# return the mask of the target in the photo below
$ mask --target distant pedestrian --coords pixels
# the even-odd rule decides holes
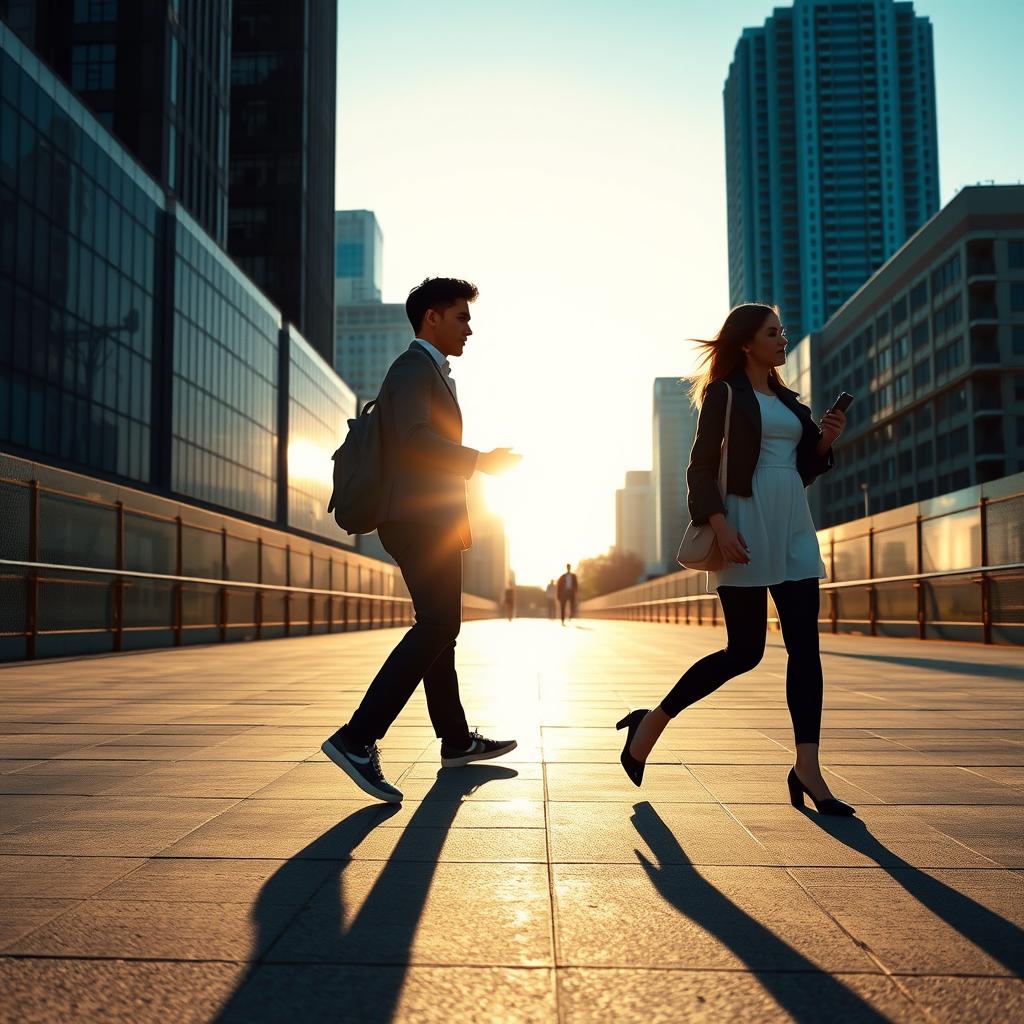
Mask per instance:
[[[787,341],[776,307],[746,303],[733,309],[715,339],[705,342],[705,370],[695,383],[700,412],[686,476],[690,517],[694,525],[710,524],[717,541],[721,565],[708,573],[708,592],[717,592],[724,612],[728,645],[693,663],[655,709],[634,709],[616,725],[628,732],[620,759],[631,781],[640,786],[646,762],[665,727],[686,708],[717,690],[728,679],[753,669],[763,657],[767,624],[767,596],[770,591],[778,612],[787,655],[786,697],[794,731],[796,760],[786,784],[793,805],[802,807],[806,793],[821,814],[852,815],[855,808],[833,796],[818,764],[823,682],[819,650],[819,581],[826,573],[804,489],[834,465],[832,446],[845,427],[845,413],[835,405],[816,423],[796,392],[784,387],[777,368],[785,364]]]
[[[567,564],[565,573],[558,579],[556,587],[557,597],[560,605],[561,623],[565,624],[567,611],[570,619],[575,616],[579,585],[578,578],[571,568],[571,564]]]
[[[504,604],[507,618],[510,622],[513,620],[515,612],[515,587],[510,585],[504,590]]]
[[[547,586],[545,593],[547,604],[547,614],[549,620],[553,620],[556,616],[557,588],[554,580],[552,578]]]

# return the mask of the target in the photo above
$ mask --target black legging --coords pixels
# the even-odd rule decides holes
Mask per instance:
[[[661,708],[670,718],[717,689],[730,678],[753,669],[763,657],[767,625],[767,605],[766,592],[770,590],[778,612],[788,658],[786,682],[786,698],[793,724],[796,743],[819,743],[823,690],[818,631],[819,581],[815,577],[797,581],[787,581],[768,587],[721,586],[717,589],[724,613],[727,632],[727,648],[706,656],[692,665],[661,703]]]

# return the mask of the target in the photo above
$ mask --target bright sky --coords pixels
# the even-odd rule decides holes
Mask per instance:
[[[474,337],[454,369],[464,413],[466,443],[479,448],[513,444],[525,457],[522,467],[490,489],[493,503],[505,514],[519,583],[545,583],[566,562],[603,552],[614,542],[614,492],[627,470],[651,466],[651,399],[653,378],[688,373],[693,356],[685,338],[714,333],[729,308],[721,89],[742,28],[763,23],[773,5],[755,0],[585,0],[466,0],[342,2],[339,11],[337,208],[375,210],[384,233],[384,300],[400,302],[424,275],[460,276],[476,282],[482,295],[473,308]],[[1018,129],[1024,6],[1015,0],[915,0],[916,13],[930,16],[934,27],[942,202],[977,180],[1016,181],[1024,175],[1024,135]]]

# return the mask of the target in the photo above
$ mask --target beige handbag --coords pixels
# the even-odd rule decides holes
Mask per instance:
[[[724,560],[712,527],[707,522],[698,526],[691,521],[686,528],[676,556],[677,562],[684,567],[697,570],[717,571],[723,567]],[[727,400],[718,479],[718,486],[724,502],[727,492],[727,471],[728,439],[731,415],[732,391],[731,386],[725,381],[727,389]]]

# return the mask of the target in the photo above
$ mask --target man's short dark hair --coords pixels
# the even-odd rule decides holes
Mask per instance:
[[[478,288],[471,283],[460,279],[435,277],[425,279],[411,291],[406,301],[406,312],[414,331],[419,332],[428,308],[442,313],[461,299],[472,302],[478,297]]]

